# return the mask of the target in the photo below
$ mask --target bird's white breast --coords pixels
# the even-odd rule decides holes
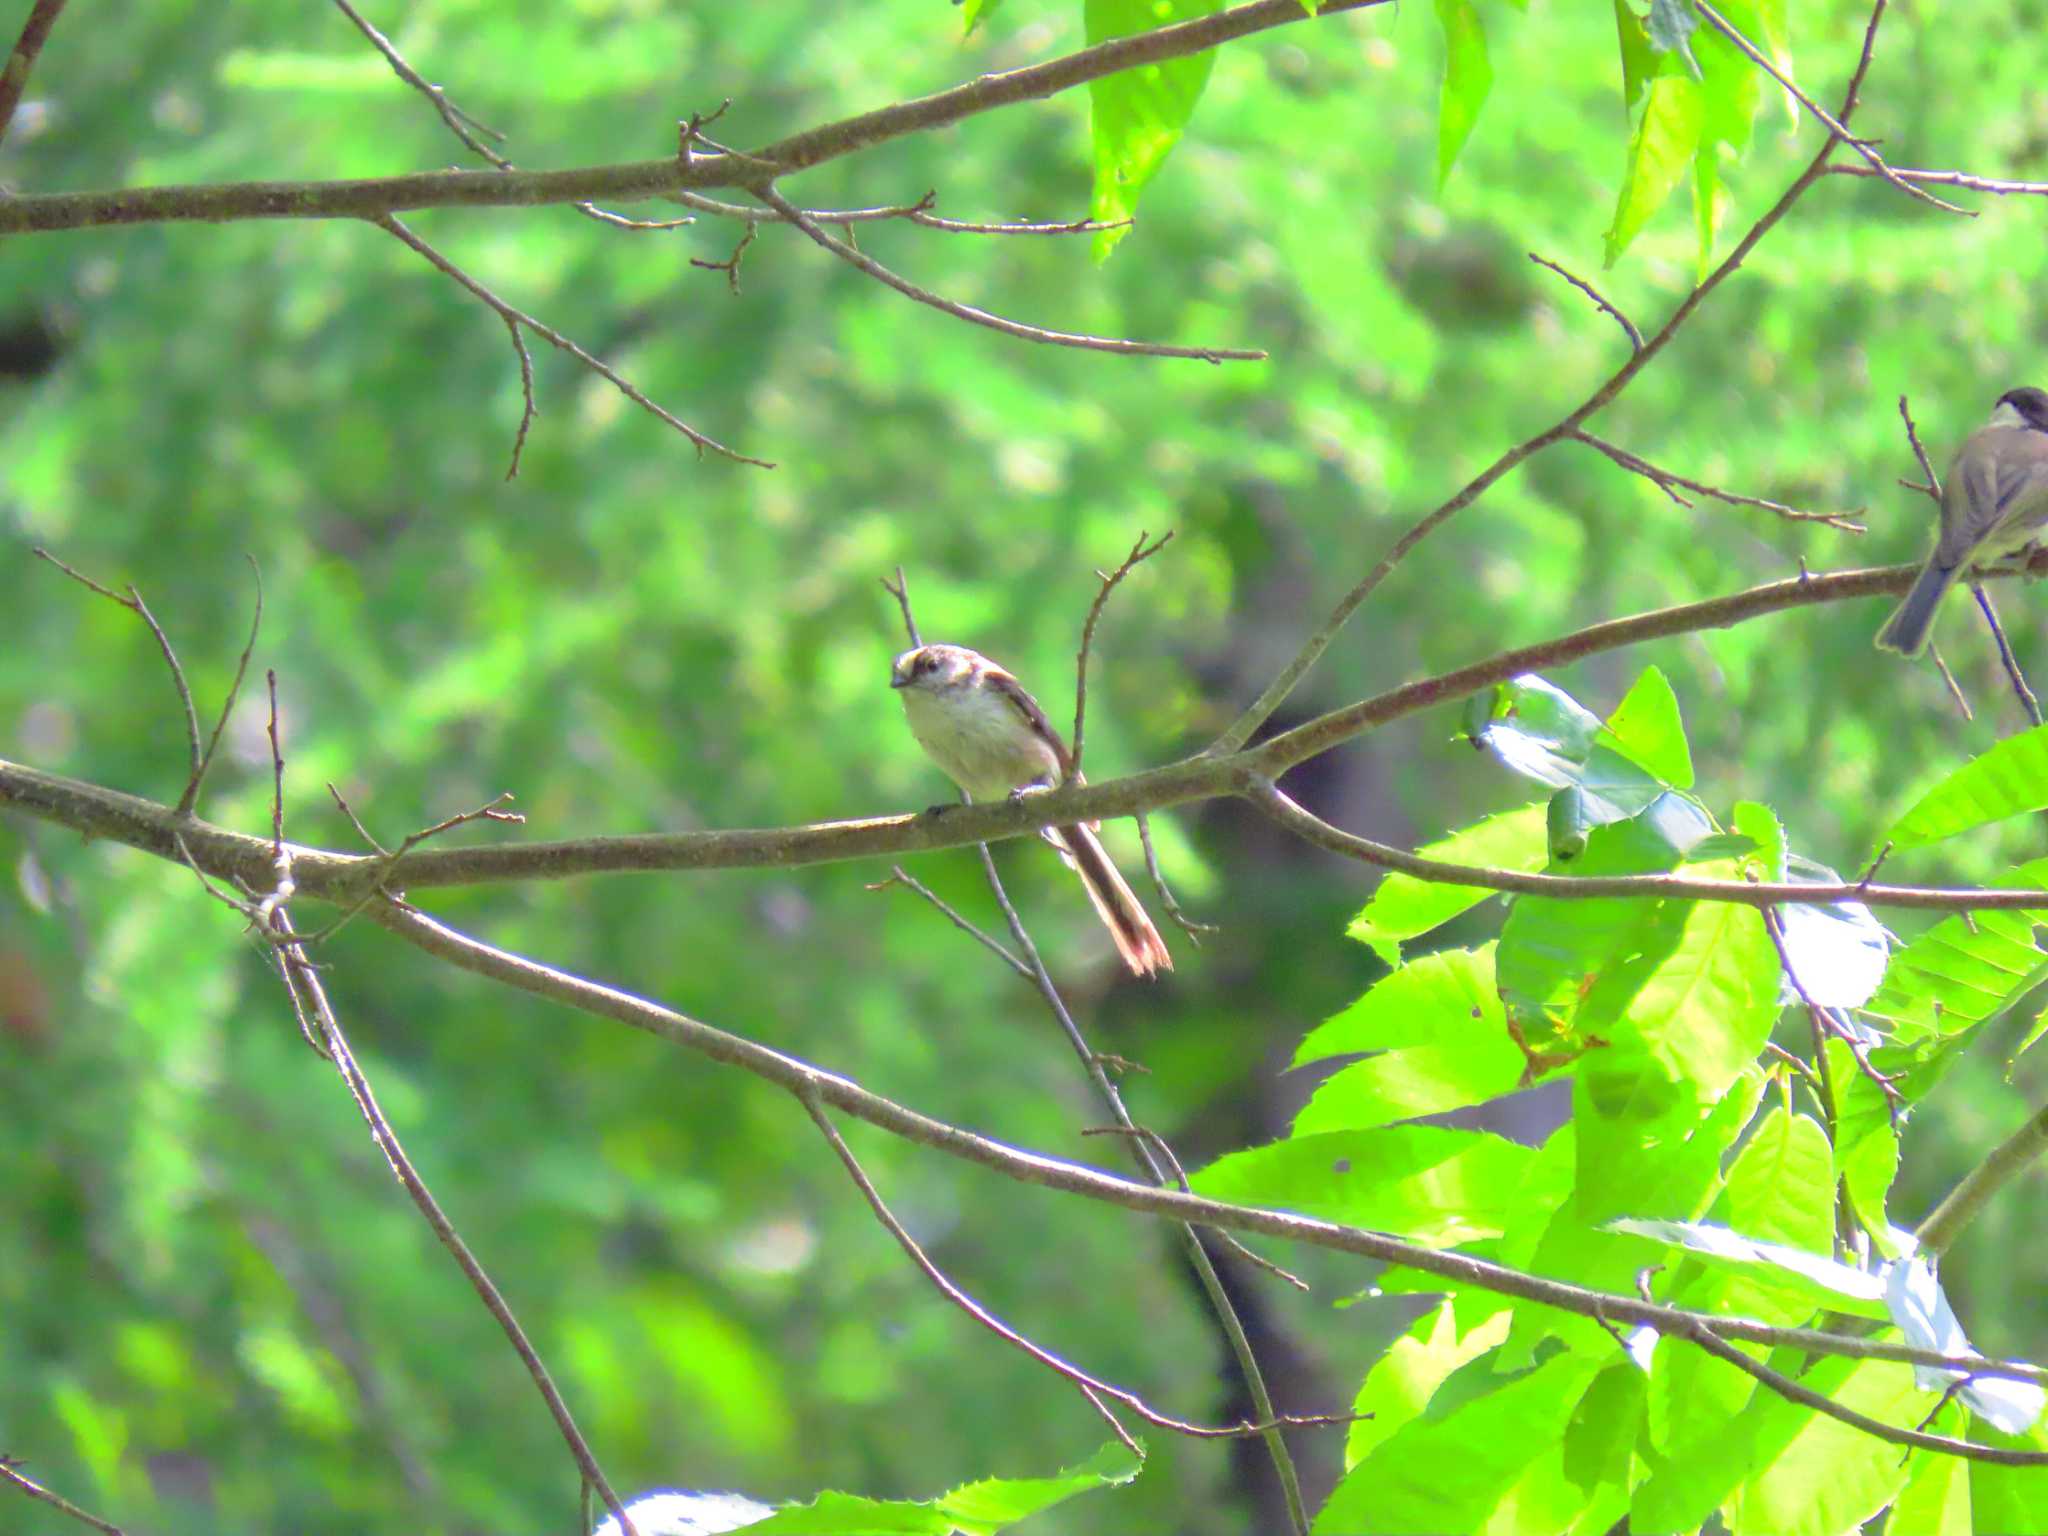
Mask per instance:
[[[902,690],[910,730],[934,762],[975,800],[993,800],[1029,783],[1057,783],[1060,770],[1051,748],[1029,727],[1013,703],[991,688],[982,686],[933,689],[914,687]]]

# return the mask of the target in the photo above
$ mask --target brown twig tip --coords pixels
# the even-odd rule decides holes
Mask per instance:
[[[1874,141],[1856,136],[1841,122],[1799,89],[1756,46],[1713,7],[1709,0],[1695,0],[1697,11],[1726,40],[1781,87],[1793,99],[1837,138],[1858,153],[1877,175],[1910,196],[1943,210],[1973,218],[1975,213],[1937,197],[1900,176],[1875,152]]]
[[[28,82],[40,53],[66,4],[66,0],[34,0],[23,27],[12,49],[0,66],[0,138],[4,138],[25,93]]]
[[[1924,493],[1939,502],[1942,496],[1941,480],[1934,470],[1918,435],[1916,425],[1909,406],[1908,397],[1902,393],[1898,401],[1898,408],[1911,449],[1922,471],[1926,483],[1917,485],[1901,480],[1901,485]]]
[[[889,577],[880,578],[880,585],[897,601],[911,648],[917,648],[923,644],[913,613],[907,590],[907,583],[902,566],[898,565],[895,569],[893,584]]]
[[[1086,616],[1077,658],[1076,712],[1071,744],[1069,779],[1080,776],[1084,743],[1088,665],[1097,626],[1107,601],[1113,591],[1136,566],[1158,554],[1176,536],[1173,530],[1148,543],[1149,534],[1141,530],[1128,553],[1112,572],[1095,571],[1100,585]]]
[[[1569,429],[1563,437],[1595,449],[1623,469],[1647,479],[1673,501],[1690,509],[1694,504],[1680,492],[1685,490],[1734,506],[1745,506],[1766,510],[1787,521],[1815,522],[1845,532],[1860,534],[1866,531],[1857,513],[1836,513],[1798,509],[1772,500],[1738,493],[1668,471],[1613,443],[1580,428]]]
[[[27,1496],[50,1506],[65,1515],[108,1536],[124,1536],[119,1527],[92,1515],[22,1473],[20,1459],[10,1456],[0,1456],[0,1482],[5,1482]]]
[[[769,180],[747,190],[812,241],[857,270],[910,299],[961,320],[1027,341],[1110,353],[1200,360],[1210,362],[1264,360],[1268,355],[1262,350],[1189,347],[1061,331],[1026,324],[944,297],[904,278],[833,234],[783,196]]]
[[[526,430],[534,414],[531,392],[531,364],[519,336],[520,328],[531,332],[607,381],[628,399],[687,438],[701,454],[707,451],[753,467],[774,468],[774,463],[738,452],[695,428],[661,406],[608,365],[559,332],[509,304],[388,212],[367,220],[392,235],[496,314],[511,330],[521,361],[522,379],[529,391],[518,437],[514,446],[514,473]]]
[[[1921,185],[1937,185],[2001,196],[2014,195],[2048,196],[2048,182],[2028,181],[1986,177],[1955,171],[1912,169],[1891,167],[1891,173],[1900,180]],[[1879,177],[1884,174],[1873,166],[1844,164],[1829,166],[1829,174],[1865,178]]]
[[[690,265],[695,268],[722,272],[726,275],[730,295],[736,298],[741,296],[740,269],[743,256],[754,241],[758,231],[758,222],[749,219],[744,231],[729,257],[722,261],[715,261],[694,257],[690,258]]]
[[[1527,256],[1532,262],[1553,272],[1584,294],[1597,308],[1611,317],[1623,331],[1633,351],[1640,352],[1645,344],[1639,329],[1627,315],[1603,296],[1590,282],[1576,275],[1557,262],[1533,252],[1527,252]]]

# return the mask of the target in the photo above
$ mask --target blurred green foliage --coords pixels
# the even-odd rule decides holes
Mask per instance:
[[[560,210],[420,213],[412,225],[508,299],[576,337],[688,420],[780,469],[709,460],[563,357],[537,354],[541,410],[517,481],[502,480],[520,397],[502,325],[389,237],[355,224],[178,225],[11,240],[0,266],[0,325],[57,337],[56,367],[0,383],[0,754],[164,800],[182,785],[182,725],[147,633],[28,555],[40,543],[108,583],[137,582],[177,642],[205,709],[233,672],[259,562],[269,605],[257,665],[278,671],[292,837],[351,847],[328,782],[387,840],[511,789],[534,837],[793,822],[911,808],[943,796],[883,686],[899,620],[875,579],[902,564],[925,632],[996,654],[1059,716],[1093,576],[1143,528],[1181,535],[1119,593],[1104,624],[1089,735],[1098,778],[1200,745],[1400,531],[1510,443],[1554,420],[1619,361],[1617,330],[1523,253],[1597,269],[1630,152],[1612,13],[1536,0],[1527,13],[1481,4],[1494,88],[1439,193],[1443,33],[1429,7],[1390,7],[1288,27],[1219,51],[1194,117],[1106,266],[1079,240],[984,240],[876,224],[862,247],[951,297],[1065,328],[1271,349],[1272,363],[1218,368],[1028,347],[908,305],[786,231],[764,228],[731,295],[719,273],[737,226],[627,235]],[[391,1182],[329,1068],[305,1048],[261,959],[185,871],[9,818],[0,912],[0,1448],[98,1513],[153,1531],[565,1530],[575,1517],[572,1468],[514,1356]],[[328,946],[329,982],[394,1126],[554,1369],[615,1483],[920,1498],[977,1477],[1045,1475],[1099,1446],[1102,1426],[1072,1390],[946,1308],[877,1226],[796,1105],[746,1077],[426,962],[359,923]],[[1672,469],[1794,504],[1869,511],[1868,539],[1708,503],[1684,509],[1585,448],[1548,449],[1420,549],[1362,611],[1295,702],[1325,705],[1582,624],[1820,566],[1917,555],[1929,526],[1895,408],[1907,391],[1937,459],[2013,384],[2042,381],[2044,210],[2012,198],[1966,222],[1849,178],[1821,184],[1597,428]],[[431,910],[493,942],[648,995],[1007,1141],[1105,1163],[1096,1107],[1028,991],[871,866],[436,892]],[[666,153],[678,118],[733,98],[722,132],[741,144],[1083,45],[1079,7],[1010,0],[969,35],[937,0],[845,8],[434,0],[373,18],[524,164],[571,165]],[[1342,933],[1374,882],[1223,804],[1157,820],[1169,875],[1220,932],[1158,988],[1125,983],[1054,861],[1019,843],[999,858],[1095,1039],[1148,1065],[1133,1107],[1194,1162],[1272,1138],[1313,1083],[1278,1076],[1304,1032],[1354,1000],[1380,963]],[[460,148],[334,11],[167,1],[59,26],[0,158],[0,182],[25,189],[382,174],[454,162]],[[1683,705],[1704,803],[1768,802],[1801,852],[1853,869],[1921,792],[2011,728],[2015,707],[1960,602],[1936,632],[1978,714],[1964,723],[1934,673],[1872,656],[1875,604],[1822,607],[1586,661],[1557,680],[1603,714],[1653,661]],[[1016,1187],[853,1128],[848,1135],[896,1210],[959,1280],[1032,1336],[1191,1418],[1231,1414],[1212,1328],[1163,1231]],[[1890,15],[1858,125],[1899,162],[2039,176],[2048,128],[2031,49],[2048,7],[1970,0]],[[930,187],[953,217],[1077,217],[1098,162],[1078,93],[886,146],[789,184],[815,207],[911,201]],[[1303,768],[1288,788],[1349,828],[1413,846],[1516,801],[1446,705]],[[1338,1409],[1415,1308],[1402,1297],[1331,1311],[1370,1279],[1355,1262],[1288,1253],[1316,1294],[1247,1281],[1262,1336],[1285,1342],[1284,1405]],[[1912,1221],[2043,1095],[2019,1018],[1954,1065],[1907,1130],[1893,1218]],[[1258,1453],[1154,1434],[1144,1476],[1043,1518],[1065,1532],[1243,1530]],[[1973,1338],[1991,1353],[2042,1353],[2044,1240],[2017,1190],[1970,1227],[1944,1272]],[[1700,230],[1675,203],[1651,217],[1601,286],[1647,328],[1693,280]],[[1774,110],[1722,178],[1724,237],[1770,205],[1818,139]],[[251,831],[269,825],[269,751],[246,703],[202,811]],[[1891,860],[1896,878],[1978,880],[2039,851],[2019,821]],[[1805,83],[1831,100],[1861,38],[1860,8],[1802,7],[1789,40]],[[946,853],[914,871],[973,916],[993,916],[971,859]],[[1297,1439],[1313,1487],[1335,1477],[1337,1431]],[[1477,944],[1501,922],[1488,901],[1444,936]],[[2041,633],[2016,592],[2007,620],[2029,659]],[[70,1528],[18,1501],[9,1529]]]

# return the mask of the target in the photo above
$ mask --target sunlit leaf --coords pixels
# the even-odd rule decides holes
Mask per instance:
[[[1759,1391],[1728,1432],[1731,1443],[1749,1446],[1757,1467],[1725,1505],[1722,1513],[1731,1536],[1832,1536],[1855,1530],[1884,1507],[1905,1483],[1907,1463],[1896,1448],[1853,1427],[1768,1391]],[[1917,1424],[1935,1400],[1915,1387],[1910,1368],[1889,1362],[1830,1359],[1813,1364],[1800,1378],[1803,1385],[1867,1417],[1894,1424]]]
[[[1090,217],[1107,222],[1128,220],[1134,213],[1140,193],[1178,142],[1208,81],[1214,58],[1212,50],[1142,65],[1091,82],[1095,180]],[[1209,14],[1217,5],[1199,0],[1084,0],[1086,39],[1091,45]],[[1128,224],[1096,233],[1093,250],[1100,261],[1130,232]]]
[[[1612,742],[1623,754],[1668,785],[1685,790],[1693,785],[1694,771],[1676,696],[1664,674],[1653,665],[1642,673],[1606,722]]]
[[[1460,151],[1469,136],[1493,81],[1484,32],[1474,0],[1436,0],[1436,11],[1444,33],[1445,65],[1439,112],[1438,153],[1438,185],[1441,190]]]
[[[1949,774],[1931,789],[1892,826],[1885,839],[1901,850],[1926,845],[1990,823],[2048,808],[2048,726],[2040,726],[2004,739]]]
[[[1605,264],[1611,267],[1666,201],[1698,151],[1705,111],[1698,83],[1686,77],[1666,75],[1652,80],[1645,93],[1645,102],[1630,141],[1622,184],[1613,218],[1605,237]]]
[[[1447,1300],[1423,1316],[1389,1346],[1367,1374],[1351,1409],[1359,1418],[1348,1428],[1344,1461],[1349,1468],[1426,1408],[1437,1388],[1449,1375],[1496,1347],[1506,1337],[1511,1313],[1501,1310],[1461,1334],[1455,1307]]]
[[[1904,1044],[1922,1037],[1951,1035],[1993,1016],[2048,975],[2048,955],[2037,945],[2036,928],[2048,921],[2048,908],[2022,911],[1986,910],[1944,918],[1895,954],[1884,983],[1864,1011],[1892,1022],[1894,1037]],[[2009,870],[1994,883],[2002,887],[2041,888],[2048,883],[2048,858]]]
[[[1399,944],[1432,930],[1497,893],[1488,889],[1430,882],[1397,872],[1386,875],[1347,931],[1349,936],[1367,944],[1390,965],[1399,964]],[[1419,856],[1440,862],[1527,872],[1542,870],[1547,860],[1545,841],[1545,807],[1538,803],[1496,814],[1417,850]]]
[[[1080,1493],[1130,1482],[1142,1468],[1120,1442],[1109,1442],[1085,1462],[1047,1478],[987,1479],[963,1485],[930,1501],[881,1500],[834,1492],[823,1493],[809,1503],[784,1507],[765,1520],[743,1528],[752,1536],[953,1536],[990,1536]]]
[[[1002,2],[1002,0],[960,0],[963,13],[964,32],[970,35],[990,17]]]
[[[1224,1201],[1277,1206],[1334,1221],[1374,1228],[1440,1247],[1498,1234],[1512,1212],[1533,1150],[1491,1135],[1436,1127],[1404,1126],[1298,1136],[1225,1156],[1190,1177],[1195,1192]]]

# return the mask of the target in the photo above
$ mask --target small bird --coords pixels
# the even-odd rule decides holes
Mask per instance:
[[[901,693],[910,730],[931,759],[973,800],[991,800],[1064,784],[1072,767],[1068,750],[1038,704],[1011,673],[973,650],[951,644],[932,644],[909,651],[895,658],[890,685]],[[1079,876],[1091,902],[1131,971],[1139,976],[1172,969],[1172,959],[1146,911],[1109,858],[1091,827],[1072,825],[1044,829],[1044,835]]]
[[[1935,614],[1948,589],[1971,564],[2014,554],[2034,544],[2048,520],[2048,391],[2024,386],[2001,395],[1988,422],[1965,441],[1950,466],[1942,494],[1938,536],[1935,547],[1907,595],[1874,639],[1877,647],[1911,657],[1924,650]]]

